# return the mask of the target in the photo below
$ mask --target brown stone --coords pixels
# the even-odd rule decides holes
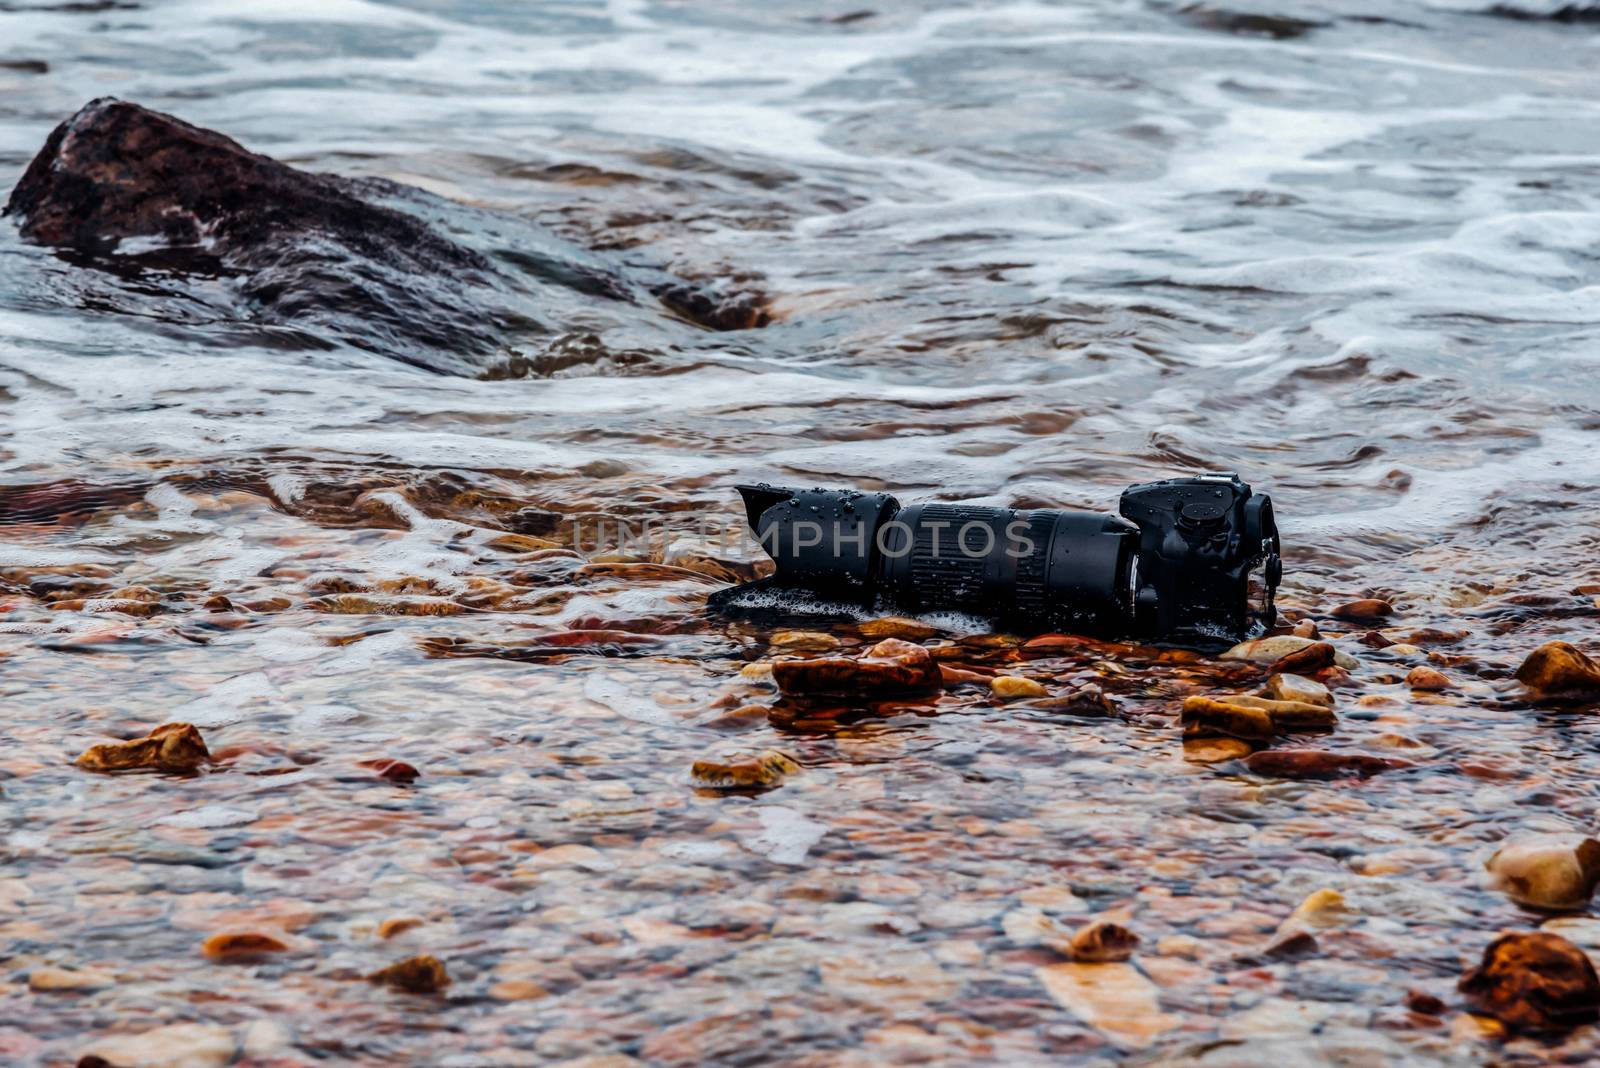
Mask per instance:
[[[1064,694],[1035,701],[1031,708],[1090,716],[1105,716],[1115,714],[1117,710],[1116,702],[1097,683],[1086,683]]]
[[[1451,688],[1452,684],[1449,678],[1442,673],[1432,668],[1424,666],[1417,666],[1408,673],[1405,681],[1409,688],[1415,691],[1428,692],[1434,692],[1443,691]]]
[[[1322,780],[1350,777],[1366,778],[1387,771],[1413,767],[1411,762],[1395,758],[1384,758],[1362,754],[1340,753],[1323,750],[1284,750],[1268,749],[1251,755],[1243,761],[1252,773],[1274,778]]]
[[[456,244],[413,215],[377,203],[378,199],[429,198],[391,183],[308,173],[246,150],[229,138],[134,104],[104,97],[91,102],[55,129],[12,192],[5,212],[19,217],[25,240],[104,255],[131,238],[163,242],[162,266],[234,279],[253,316],[262,321],[320,325],[369,350],[393,337],[395,357],[440,369],[467,370],[452,353],[492,354],[500,349],[493,310],[473,301],[471,290],[486,298],[496,269],[480,254]],[[428,362],[406,351],[421,345],[438,351]]]
[[[1383,619],[1391,615],[1393,610],[1389,602],[1375,598],[1366,598],[1343,604],[1335,608],[1332,613],[1337,618],[1353,621],[1373,621]]]
[[[1094,921],[1080,928],[1072,935],[1068,947],[1068,954],[1073,961],[1092,963],[1119,962],[1129,960],[1140,941],[1138,935],[1121,925],[1107,921]]]
[[[993,695],[1003,700],[1044,697],[1048,695],[1047,689],[1038,681],[1021,676],[1001,675],[991,680],[990,684]]]
[[[1404,998],[1405,1007],[1410,1011],[1429,1016],[1441,1016],[1446,1010],[1446,1005],[1438,996],[1414,988],[1407,991]]]
[[[431,994],[443,991],[451,981],[442,963],[434,956],[425,954],[403,960],[371,974],[367,978],[369,982],[384,985],[403,992],[417,994]]]
[[[775,661],[772,666],[773,677],[780,690],[788,695],[836,694],[853,696],[890,693],[934,692],[942,688],[942,680],[937,663],[926,647],[890,637],[874,645],[861,658],[829,657]]]
[[[1575,697],[1600,695],[1600,665],[1571,644],[1561,641],[1553,641],[1541,646],[1528,656],[1516,673],[1516,679],[1540,696]]]
[[[1183,739],[1183,760],[1193,763],[1207,764],[1220,763],[1245,757],[1253,751],[1250,743],[1239,739],[1224,737],[1194,737]]]
[[[1513,1030],[1531,1032],[1563,1030],[1600,1019],[1600,979],[1586,954],[1579,947],[1557,935],[1546,932],[1511,932],[1498,937],[1485,949],[1481,963],[1464,975],[1457,986],[1475,1011],[1494,1017]]]
[[[942,681],[945,687],[950,687],[963,684],[978,684],[986,687],[990,685],[992,677],[976,672],[951,666],[940,662],[939,669]]]
[[[154,770],[176,773],[193,773],[212,759],[198,728],[186,723],[168,723],[155,728],[144,738],[126,742],[101,744],[91,747],[77,758],[76,765],[87,770],[107,773],[134,770]]]
[[[1235,695],[1224,699],[1227,703],[1261,709],[1270,716],[1274,727],[1279,731],[1312,730],[1330,729],[1337,725],[1337,717],[1330,706],[1290,700],[1277,700],[1249,695]]]
[[[1509,842],[1498,849],[1485,865],[1497,887],[1518,903],[1533,908],[1559,911],[1586,909],[1600,880],[1600,840],[1556,835],[1540,835]]]
[[[209,959],[220,962],[234,962],[255,961],[272,954],[286,952],[290,948],[288,944],[276,936],[260,932],[223,932],[207,938],[202,945],[202,953]]]
[[[789,777],[801,771],[801,767],[791,756],[776,749],[769,749],[756,754],[727,760],[705,759],[695,761],[691,767],[691,777],[697,787],[716,790],[741,791],[770,789],[780,784]]]
[[[921,641],[937,636],[940,632],[937,628],[913,619],[892,616],[879,618],[861,623],[858,628],[859,633],[864,637],[876,640],[887,638],[897,638],[910,641]]]
[[[390,939],[424,924],[426,922],[420,917],[412,916],[388,917],[379,924],[376,933],[380,939]]]
[[[1268,698],[1280,701],[1294,701],[1309,704],[1320,705],[1331,708],[1335,702],[1333,695],[1323,683],[1303,676],[1291,674],[1275,674],[1269,677],[1266,688]]]
[[[407,784],[414,782],[421,774],[415,767],[407,763],[389,758],[378,758],[359,762],[360,766],[371,770],[379,777],[394,783]]]
[[[1192,695],[1183,702],[1182,711],[1186,734],[1193,737],[1220,735],[1247,740],[1264,740],[1273,737],[1275,730],[1270,714],[1263,709],[1230,701]]]
[[[1336,650],[1330,643],[1318,641],[1285,655],[1274,664],[1271,670],[1271,674],[1310,675],[1334,664],[1336,659]]]

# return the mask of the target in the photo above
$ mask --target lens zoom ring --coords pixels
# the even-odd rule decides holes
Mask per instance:
[[[1028,527],[1027,536],[1032,545],[1007,546],[1008,550],[1020,552],[1024,549],[1031,550],[1018,558],[1014,599],[1016,610],[1021,617],[1042,618],[1047,606],[1046,583],[1051,535],[1056,521],[1056,514],[1051,512],[1035,512],[1027,514]]]
[[[912,586],[918,601],[925,606],[964,609],[984,607],[986,558],[964,550],[960,538],[961,529],[966,523],[979,522],[987,526],[993,510],[943,505],[926,505],[913,528],[913,548],[908,563]],[[976,534],[970,541],[974,551],[983,547],[986,539]]]

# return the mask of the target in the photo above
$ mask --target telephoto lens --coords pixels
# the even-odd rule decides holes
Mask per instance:
[[[1273,597],[1281,576],[1280,542],[1269,497],[1253,490],[1234,473],[1179,478],[1133,486],[1122,494],[1118,516],[1054,510],[1021,510],[938,503],[902,505],[889,493],[740,485],[749,526],[777,567],[771,577],[718,592],[708,602],[718,612],[771,615],[857,613],[861,610],[965,614],[1020,632],[1053,630],[1197,647],[1238,642],[1274,621]],[[1251,574],[1262,569],[1261,607],[1251,607]]]

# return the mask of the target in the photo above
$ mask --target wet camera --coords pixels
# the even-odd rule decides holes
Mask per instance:
[[[1238,642],[1274,621],[1273,597],[1281,576],[1280,541],[1269,496],[1256,493],[1234,473],[1178,478],[1133,486],[1122,493],[1118,516],[1054,510],[1021,510],[938,503],[903,505],[887,493],[740,485],[749,526],[777,567],[771,577],[718,592],[708,602],[716,611],[774,616],[882,611],[916,614],[960,613],[1018,632],[1058,631],[1198,647]],[[1262,569],[1260,609],[1251,607],[1251,575]]]

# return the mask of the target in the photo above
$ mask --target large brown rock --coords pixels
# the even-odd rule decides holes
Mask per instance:
[[[1573,699],[1600,695],[1600,665],[1580,650],[1567,642],[1553,641],[1541,646],[1528,656],[1516,673],[1516,679],[1540,696]]]
[[[1576,945],[1559,936],[1545,932],[1514,932],[1502,935],[1486,947],[1481,964],[1464,975],[1457,986],[1475,1011],[1495,1017],[1512,1030],[1537,1032],[1568,1029],[1600,1018],[1600,979],[1586,954]]]
[[[409,191],[392,183],[308,173],[247,150],[227,137],[132,103],[105,97],[91,102],[53,131],[11,194],[4,213],[17,217],[23,238],[136,270],[144,266],[232,278],[256,320],[344,335],[341,340],[431,368],[445,357],[411,352],[415,345],[457,354],[493,352],[502,344],[482,291],[497,273],[486,258],[443,237],[420,218],[376,201],[405,197]]]
[[[327,347],[342,342],[428,369],[462,374],[544,373],[570,362],[593,362],[594,353],[564,354],[560,321],[582,318],[591,332],[595,298],[620,304],[655,295],[673,314],[714,330],[765,325],[765,311],[742,295],[727,300],[662,275],[630,270],[627,276],[592,255],[527,226],[388,181],[305,172],[245,148],[224,135],[117,98],[100,98],[55,128],[12,192],[3,214],[16,217],[23,239],[68,251],[74,262],[132,276],[154,271],[164,279],[224,279],[222,290],[238,295],[238,321],[269,332],[269,345]],[[213,281],[197,302],[221,311]],[[544,355],[522,355],[523,343]]]

